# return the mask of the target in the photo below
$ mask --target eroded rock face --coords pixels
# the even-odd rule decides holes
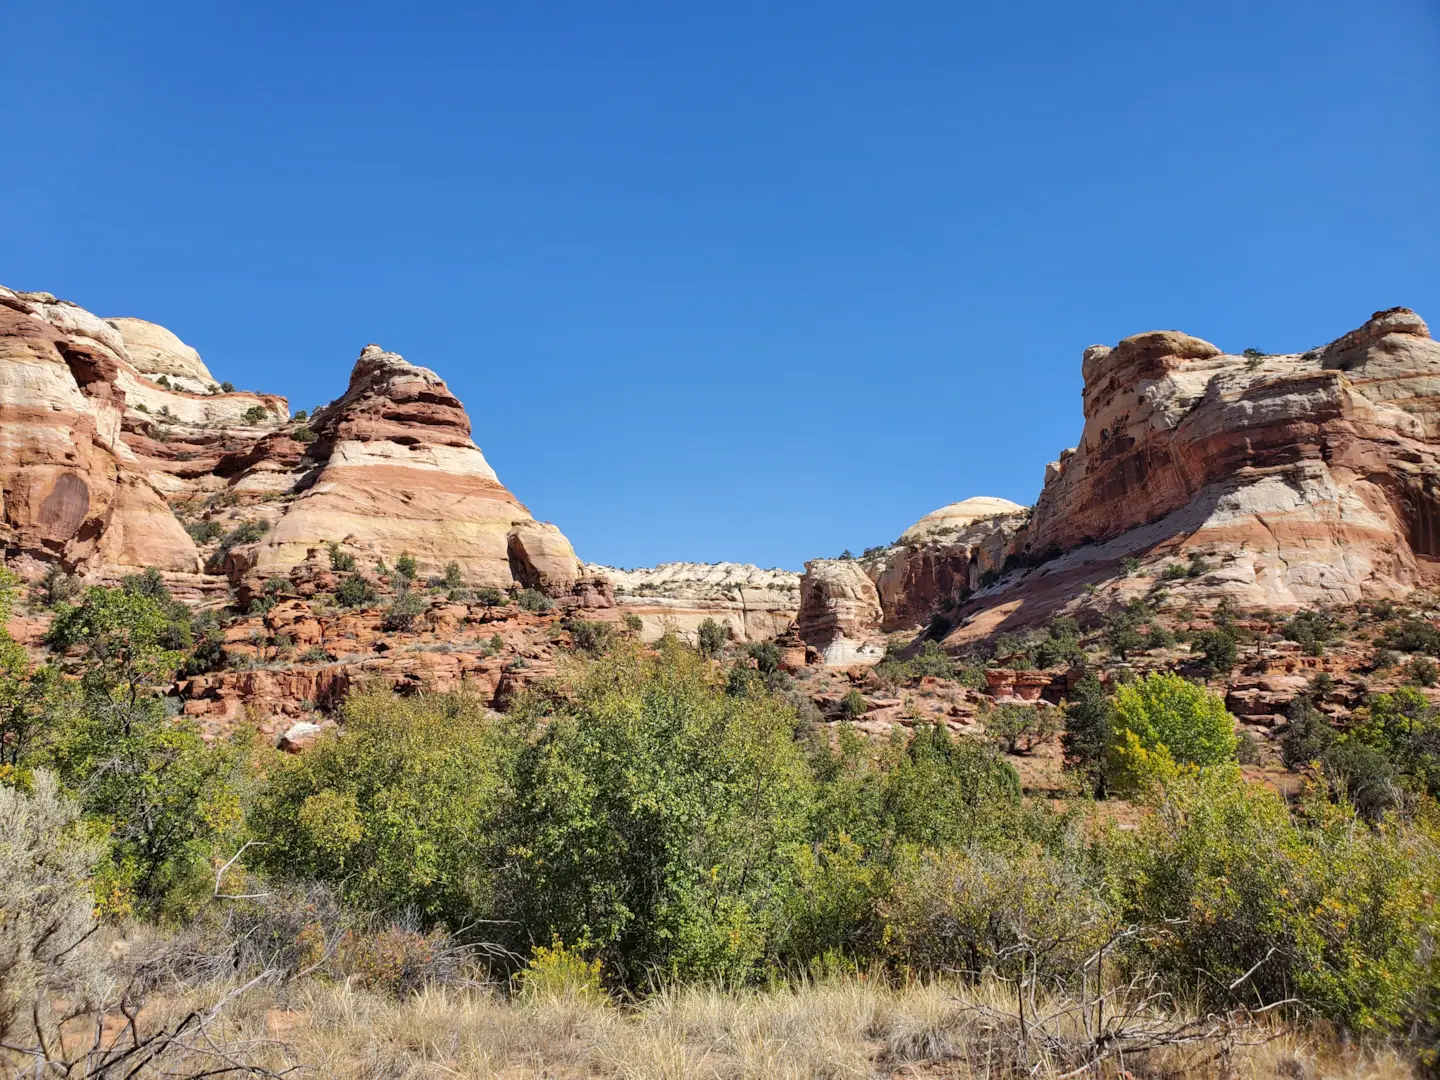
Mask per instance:
[[[807,562],[800,584],[800,606],[795,628],[806,645],[816,650],[827,667],[877,661],[884,652],[879,636],[883,615],[878,592],[859,561],[822,559]]]
[[[37,566],[54,560],[97,581],[152,566],[167,572],[185,596],[194,598],[326,560],[332,541],[363,561],[391,562],[408,551],[427,575],[457,562],[468,586],[526,586],[594,607],[613,603],[608,583],[584,572],[567,539],[552,525],[537,522],[499,480],[473,441],[466,411],[438,375],[371,344],[360,355],[345,393],[301,426],[290,421],[286,400],[273,395],[223,391],[196,351],[162,326],[134,318],[103,319],[47,293],[22,293],[0,288],[0,502],[7,554]],[[260,530],[216,550],[221,535]],[[181,517],[203,540],[197,547]]]
[[[1254,603],[1291,605],[1406,592],[1427,575],[1416,559],[1440,555],[1435,526],[1440,505],[1429,491],[1440,471],[1440,348],[1414,312],[1392,308],[1320,351],[1253,358],[1232,356],[1199,339],[1168,331],[1129,337],[1113,350],[1095,346],[1085,352],[1084,427],[1079,445],[1051,467],[1027,540],[1032,553],[1068,551],[1164,521],[1186,545],[1247,553],[1246,565],[1233,582]]]
[[[181,572],[200,569],[196,548],[120,435],[126,396],[117,383],[124,356],[118,335],[88,313],[40,294],[45,300],[0,289],[0,486],[7,551],[12,557],[29,556],[84,569],[112,568],[125,572],[150,566]]]
[[[1238,357],[1190,335],[1161,330],[1128,338],[1115,347],[1091,346],[1083,356],[1085,422],[1080,443],[1050,465],[1030,523],[1014,543],[1022,569],[982,591],[958,613],[964,625],[948,639],[955,643],[1066,611],[1098,610],[1147,593],[1168,564],[1194,568],[1167,583],[1168,603],[1281,609],[1406,594],[1440,577],[1440,347],[1416,313],[1398,308],[1382,312],[1326,347],[1298,354]]]
[[[678,562],[629,570],[603,566],[586,566],[588,573],[614,583],[616,602],[623,613],[641,619],[641,640],[654,641],[667,632],[694,641],[700,625],[709,618],[729,627],[733,638],[742,643],[780,638],[792,627],[799,609],[799,573],[730,562],[709,564]]]
[[[924,627],[935,613],[952,608],[1000,574],[1019,551],[1025,536],[1029,510],[1007,500],[984,497],[968,499],[931,513],[905,531],[895,545],[862,561],[867,574],[875,583],[883,611],[883,629],[890,631]]]
[[[579,561],[559,529],[538,523],[503,485],[470,437],[469,416],[439,376],[373,344],[363,349],[344,395],[318,411],[309,423],[317,438],[307,451],[312,473],[295,482],[297,495],[242,569],[264,575],[281,573],[314,557],[332,542],[368,558],[392,562],[408,551],[424,573],[436,573],[454,561],[471,585],[507,587],[516,582],[557,595],[569,593],[582,576]]]

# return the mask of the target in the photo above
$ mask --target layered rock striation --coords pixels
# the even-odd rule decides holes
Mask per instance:
[[[472,440],[468,414],[438,375],[371,344],[361,352],[345,392],[303,424],[293,423],[283,397],[228,390],[216,381],[196,351],[163,327],[135,318],[102,319],[52,295],[0,289],[0,505],[6,554],[23,567],[55,562],[94,581],[156,566],[192,598],[280,575],[303,563],[327,562],[333,543],[365,567],[412,554],[423,573],[439,573],[453,562],[472,586],[526,587],[600,607],[611,602],[608,584],[585,573],[567,539],[552,525],[537,521],[498,478]]]
[[[729,562],[710,564],[673,562],[651,568],[625,569],[594,565],[585,568],[592,576],[612,582],[620,612],[640,619],[642,640],[652,641],[669,632],[692,640],[706,618],[728,626],[734,639],[743,643],[778,638],[792,627],[799,609],[800,575],[790,571]]]
[[[883,656],[884,647],[880,632],[883,615],[879,594],[860,562],[852,559],[821,559],[807,562],[800,583],[800,605],[795,627],[800,639],[817,652],[825,666],[842,666],[877,661]]]
[[[1105,606],[1151,590],[1162,566],[1189,566],[1167,584],[1168,602],[1280,609],[1404,595],[1437,579],[1440,533],[1440,350],[1421,317],[1404,307],[1384,310],[1330,344],[1301,353],[1232,355],[1205,341],[1176,331],[1150,332],[1084,351],[1084,426],[1079,443],[1050,465],[1030,522],[1012,543],[1011,574],[977,595],[959,615],[971,623],[952,640],[1042,617],[1064,607]]]

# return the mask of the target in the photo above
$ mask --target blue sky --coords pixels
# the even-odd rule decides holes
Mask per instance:
[[[1440,18],[1437,0],[1136,3],[646,3],[452,4],[36,4],[6,19],[0,284],[51,291],[101,313],[161,321],[198,348],[218,377],[311,407],[338,394],[362,345],[373,340],[441,373],[470,408],[476,439],[504,480],[537,516],[560,524],[584,558],[630,566],[679,559],[784,565],[890,540],[923,512],[976,493],[1033,501],[1048,462],[1079,434],[1081,350],[1150,328],[1183,328],[1229,349],[1302,350],[1360,324],[1372,310],[1404,303],[1440,324]]]

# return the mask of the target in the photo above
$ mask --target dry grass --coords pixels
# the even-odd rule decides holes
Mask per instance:
[[[889,1077],[1001,1078],[1027,1076],[1055,1079],[1075,1069],[1074,1061],[1032,1034],[1022,1053],[1012,991],[1000,982],[965,988],[933,984],[896,988],[856,978],[769,992],[691,987],[663,991],[635,1006],[617,1006],[582,997],[552,995],[513,1001],[485,991],[431,987],[402,999],[372,994],[350,983],[302,982],[278,988],[257,985],[235,997],[190,1051],[164,1063],[165,1075],[193,1075],[214,1066],[213,1051],[281,1074],[360,1080],[451,1080],[455,1078],[669,1080],[784,1080]],[[1157,1077],[1394,1080],[1417,1075],[1398,1053],[1348,1048],[1319,1034],[1268,1023],[1228,1037],[1215,1035],[1078,1069],[1076,1077]],[[226,993],[220,988],[150,1004],[154,1024],[174,1020]],[[1060,1015],[1053,1032],[1072,1022],[1083,1037],[1073,1000],[1040,999],[1040,1015]],[[1136,1018],[1174,1026],[1187,1018],[1134,1003]]]

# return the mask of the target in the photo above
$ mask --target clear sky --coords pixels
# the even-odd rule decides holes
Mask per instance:
[[[1034,501],[1047,463],[1079,435],[1081,350],[1150,328],[1181,328],[1232,350],[1296,351],[1333,338],[1381,308],[1403,303],[1440,325],[1440,0],[1251,0],[985,3],[714,2],[106,3],[5,4],[1,58],[0,284],[51,291],[103,315],[133,315],[164,323],[201,351],[216,376],[311,407],[340,393],[361,346],[373,340],[441,373],[469,407],[477,441],[503,479],[537,516],[562,526],[583,558],[629,566],[679,559],[785,565],[891,540],[922,513],[972,494]]]

